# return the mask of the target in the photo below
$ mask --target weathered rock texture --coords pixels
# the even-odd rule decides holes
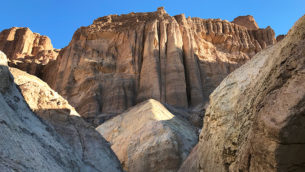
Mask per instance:
[[[90,121],[98,116],[102,121],[113,114],[120,113],[139,102],[152,98],[177,107],[193,107],[208,101],[208,96],[224,77],[258,52],[266,47],[275,43],[274,31],[270,28],[253,30],[224,20],[216,19],[185,18],[183,14],[171,18],[162,7],[155,12],[147,13],[132,13],[120,16],[112,15],[96,19],[92,25],[78,29],[69,45],[61,51],[56,62],[45,69],[43,79],[71,103],[81,115]]]
[[[20,171],[39,171],[43,169],[45,171],[76,171],[81,168],[80,166],[81,162],[79,157],[74,154],[71,148],[64,143],[60,141],[58,136],[55,132],[53,128],[46,124],[34,115],[28,107],[19,91],[13,82],[13,78],[10,73],[7,66],[7,60],[4,54],[0,52],[0,95],[0,124],[1,128],[0,133],[0,167],[1,171],[11,171],[15,170]]]
[[[73,125],[65,122],[67,117],[60,113],[62,106],[72,111],[73,109],[70,105],[53,91],[44,86],[42,82],[23,72],[13,70],[16,76],[20,77],[18,82],[22,82],[22,88],[26,99],[25,101],[18,88],[14,83],[14,79],[8,68],[6,56],[0,51],[0,144],[0,172],[21,171],[57,171],[62,172],[73,171],[120,171],[119,162],[101,136],[94,139],[95,131],[81,122],[80,118],[70,121],[74,123],[75,129],[73,130],[69,128]],[[26,102],[39,114],[45,114],[49,113],[49,123],[36,116]],[[84,139],[86,146],[98,146],[91,148],[83,147],[89,150],[84,151],[77,145],[81,143],[76,139]],[[93,149],[101,154],[97,157],[88,156],[87,153],[95,153],[90,151]],[[55,98],[55,103],[60,102],[62,105],[57,106],[47,99],[51,97]],[[53,110],[43,109],[48,108],[47,101],[52,104]],[[59,131],[59,124],[67,125],[61,127],[67,131]],[[53,121],[60,122],[55,126],[49,125]],[[44,97],[44,94],[53,94],[53,96]],[[75,130],[79,131],[79,136],[75,134]],[[85,139],[87,139],[93,143],[88,144]],[[100,163],[93,166],[89,163]],[[71,143],[73,136],[75,140]],[[103,159],[95,159],[93,158],[105,158]],[[55,113],[56,109],[60,112]],[[23,76],[18,76],[20,74]]]
[[[19,86],[25,100],[33,112],[52,125],[60,136],[72,147],[74,151],[82,160],[86,165],[90,167],[90,171],[106,171],[110,172],[121,171],[120,163],[108,144],[108,142],[89,124],[82,119],[72,106],[70,106],[67,101],[50,88],[47,84],[36,77],[18,69],[12,68],[10,70],[15,79],[15,83]]]
[[[3,30],[0,34],[0,50],[4,52],[7,56],[9,60],[9,65],[16,67],[29,73],[35,75],[40,76],[43,69],[43,66],[47,64],[48,62],[56,59],[59,51],[54,49],[51,43],[51,41],[47,36],[43,36],[37,33],[33,33],[29,28],[20,28],[14,27],[9,29]]]
[[[150,99],[128,110],[124,113],[100,125],[97,129],[111,144],[111,147],[117,155],[126,171],[135,172],[139,171],[156,172],[162,172],[177,171],[183,161],[197,142],[197,137],[195,129],[191,125],[184,121],[173,115],[158,101]]]
[[[199,148],[199,171],[206,171],[305,171],[305,52],[305,16],[303,16],[295,25],[284,39],[275,45],[259,53],[250,61],[229,75],[216,89],[211,95],[210,105],[207,110],[204,121],[204,126],[200,136]]]

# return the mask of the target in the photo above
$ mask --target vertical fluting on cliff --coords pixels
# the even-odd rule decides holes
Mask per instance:
[[[143,60],[140,72],[140,80],[139,91],[137,99],[138,101],[142,101],[147,99],[147,97],[150,97],[154,99],[159,100],[161,99],[160,86],[160,70],[159,43],[158,28],[158,24],[156,20],[146,24],[145,31],[145,35],[143,55]]]
[[[54,65],[45,71],[44,79],[61,94],[87,119],[95,119],[98,115],[102,118],[108,115],[120,113],[139,102],[152,98],[174,106],[188,108],[203,104],[208,101],[208,96],[223,78],[259,51],[269,45],[275,43],[274,33],[272,29],[249,30],[245,27],[217,19],[211,19],[187,18],[183,15],[172,17],[167,14],[164,9],[159,8],[157,12],[145,13],[132,13],[125,15],[112,15],[96,19],[92,25],[78,29],[68,47],[63,49]]]

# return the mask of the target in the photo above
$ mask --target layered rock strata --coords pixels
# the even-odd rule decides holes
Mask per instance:
[[[160,172],[177,171],[183,161],[197,142],[197,137],[195,129],[188,123],[173,115],[158,101],[151,99],[133,107],[122,114],[114,118],[109,120],[98,127],[97,130],[111,143],[111,147],[118,157],[124,169],[131,172],[134,171]]]
[[[7,60],[4,54],[0,52],[0,145],[0,168],[2,172],[19,171],[56,171],[60,172],[89,171],[121,171],[119,162],[103,138],[93,129],[92,129],[74,112],[75,119],[70,118],[72,125],[67,121],[69,112],[74,109],[63,99],[50,89],[48,88],[46,84],[23,72],[13,69],[15,77],[21,77],[17,79],[20,84],[24,94],[21,94],[18,87],[14,83],[14,78],[11,74],[7,65]],[[32,112],[32,108],[38,114],[50,117],[45,121]],[[93,150],[99,153],[98,157],[92,157],[96,155]],[[47,106],[52,106],[53,109],[47,109]],[[48,99],[52,97],[54,101]],[[66,111],[66,116],[62,113]],[[92,167],[91,163],[96,163]],[[82,146],[87,150],[81,149]],[[49,94],[53,96],[46,96]],[[74,130],[71,126],[74,126]]]
[[[112,15],[96,19],[89,27],[82,27],[76,31],[70,44],[62,50],[55,63],[45,68],[43,79],[69,101],[83,117],[92,122],[98,117],[101,123],[106,119],[113,116],[142,101],[152,98],[176,107],[191,108],[204,103],[208,101],[208,96],[224,77],[249,59],[255,54],[268,46],[275,43],[274,33],[271,28],[253,30],[224,20],[214,19],[186,18],[182,15],[172,17],[167,14],[163,8],[159,8],[157,12],[145,13],[132,13],[125,15]]]
[[[250,61],[229,75],[215,90],[211,95],[210,105],[207,110],[204,121],[204,126],[200,136],[198,152],[199,163],[198,166],[200,171],[305,171],[305,164],[305,67],[305,15],[296,22],[296,23],[284,39],[275,45],[259,53]]]
[[[48,61],[56,60],[59,50],[54,49],[51,43],[51,41],[47,36],[43,36],[37,33],[33,33],[29,28],[20,28],[14,27],[9,29],[3,30],[0,34],[0,50],[4,52],[7,56],[9,60],[9,65],[20,69],[26,71],[31,74],[35,75],[40,76],[44,66],[50,62]]]

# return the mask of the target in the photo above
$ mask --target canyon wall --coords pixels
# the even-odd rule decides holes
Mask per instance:
[[[45,81],[62,96],[66,98],[87,121],[100,123],[138,103],[151,98],[170,105],[181,108],[194,108],[202,106],[208,102],[210,93],[215,89],[225,76],[243,64],[261,50],[276,42],[274,31],[269,27],[265,29],[249,28],[220,19],[213,19],[187,18],[182,14],[173,17],[167,14],[163,8],[159,8],[156,12],[142,13],[132,13],[124,15],[113,15],[97,18],[91,26],[79,28],[75,33],[69,45],[61,50],[58,56],[47,37],[32,32],[26,28],[11,28],[0,33],[0,49],[7,53],[12,66],[19,68],[37,76]],[[253,17],[243,17],[241,22],[249,22],[257,26]]]
[[[201,132],[200,139],[198,146],[198,151],[192,152],[189,161],[185,161],[184,168],[194,166],[190,160],[198,161],[197,171],[305,171],[305,165],[305,93],[305,15],[296,22],[296,23],[284,39],[275,45],[259,53],[244,65],[236,70],[227,77],[222,82],[211,95],[210,105],[207,109],[204,120],[204,126]]]
[[[276,42],[274,33],[271,28],[251,30],[224,20],[212,19],[186,18],[182,15],[172,17],[167,14],[163,8],[159,8],[157,12],[145,13],[132,13],[125,15],[112,15],[99,18],[94,21],[92,25],[78,29],[75,33],[70,44],[61,51],[56,61],[45,69],[43,79],[62,95],[68,99],[81,115],[89,120],[98,118],[102,122],[106,119],[127,109],[137,103],[151,98],[178,107],[190,108],[207,103],[209,95],[225,76],[244,63],[259,51]]]

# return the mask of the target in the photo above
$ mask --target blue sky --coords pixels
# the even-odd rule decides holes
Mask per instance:
[[[187,16],[206,18],[219,18],[231,21],[236,17],[242,15],[253,15],[260,27],[264,28],[270,25],[275,30],[276,34],[285,34],[293,25],[296,20],[305,14],[305,0],[230,0],[219,0],[215,1],[209,0],[190,0],[186,1],[178,0],[115,0],[108,1],[104,0],[17,0],[4,0],[1,2],[0,19],[0,30],[15,26],[20,27],[28,27],[33,31],[50,37],[55,48],[62,48],[68,45],[74,32],[81,26],[87,26],[91,24],[93,20],[99,17],[111,14],[123,14],[133,12],[144,12],[155,11],[160,6],[164,6],[166,11],[171,15],[183,13]]]

